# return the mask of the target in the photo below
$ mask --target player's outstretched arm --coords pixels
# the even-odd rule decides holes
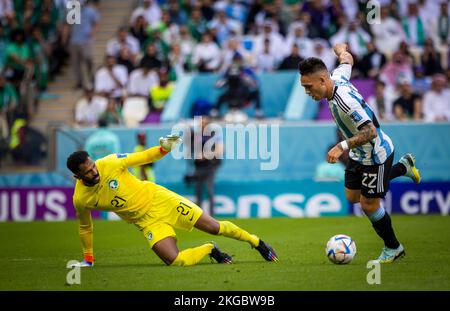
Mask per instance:
[[[347,44],[343,43],[337,43],[333,48],[334,52],[338,58],[339,62],[339,64],[350,64],[352,67],[354,63],[352,55],[348,52],[348,48]]]
[[[84,267],[91,267],[94,265],[93,244],[93,225],[90,210],[88,210],[78,204],[74,202],[75,207],[79,221],[79,234],[83,250],[83,261],[75,266]]]
[[[159,139],[159,146],[152,147],[146,150],[139,152],[129,154],[124,158],[126,167],[130,167],[139,166],[158,161],[160,159],[175,148],[179,144],[182,142],[182,138],[177,135],[168,135]]]

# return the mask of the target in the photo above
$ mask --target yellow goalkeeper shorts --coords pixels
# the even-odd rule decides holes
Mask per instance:
[[[202,215],[203,211],[199,206],[187,199],[157,184],[156,187],[149,211],[134,224],[143,232],[143,233],[151,247],[161,240],[167,237],[176,237],[174,228],[191,231],[199,218]]]

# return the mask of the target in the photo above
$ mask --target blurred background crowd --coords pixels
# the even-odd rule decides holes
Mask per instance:
[[[135,126],[139,124],[128,121],[127,115],[138,112],[145,115],[140,123],[147,124],[160,122],[160,116],[172,94],[177,81],[185,75],[192,73],[219,73],[222,78],[217,81],[216,87],[228,86],[218,101],[203,112],[217,118],[221,105],[226,102],[230,107],[240,108],[240,103],[233,103],[233,93],[256,105],[255,117],[263,118],[257,74],[283,70],[297,70],[298,61],[312,56],[321,58],[331,71],[336,67],[336,59],[332,52],[332,45],[339,42],[347,42],[355,60],[352,78],[373,81],[375,92],[367,100],[382,121],[403,121],[412,120],[432,122],[450,121],[450,8],[447,0],[379,0],[381,10],[378,22],[373,23],[367,18],[371,13],[366,1],[354,0],[222,0],[141,0],[105,46],[103,64],[95,64],[93,57],[99,22],[103,19],[98,8],[101,1],[81,1],[81,24],[69,25],[66,20],[69,0],[0,0],[0,159],[9,153],[16,162],[36,163],[45,152],[45,135],[28,125],[39,108],[39,102],[53,95],[48,92],[48,85],[65,70],[70,70],[72,74],[70,89],[83,93],[79,99],[74,98],[73,125],[83,127],[97,126],[100,120],[107,126]]]

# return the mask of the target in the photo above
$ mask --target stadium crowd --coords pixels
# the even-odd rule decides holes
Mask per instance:
[[[246,71],[255,73],[282,70],[296,70],[299,60],[312,56],[320,57],[331,70],[335,67],[335,58],[330,47],[337,42],[347,42],[356,61],[352,79],[371,79],[376,81],[374,95],[367,99],[382,120],[406,120],[410,119],[432,121],[450,120],[449,86],[450,30],[448,2],[438,0],[378,1],[382,4],[378,23],[369,23],[367,16],[370,10],[365,1],[329,1],[325,0],[295,1],[262,0],[250,1],[214,1],[142,0],[140,6],[133,11],[128,25],[119,28],[116,36],[107,43],[105,64],[96,74],[94,81],[94,91],[108,100],[93,101],[91,107],[92,112],[86,117],[86,98],[80,100],[76,123],[92,125],[104,114],[117,116],[111,123],[118,124],[128,124],[120,112],[129,97],[140,96],[147,100],[149,108],[144,123],[159,122],[159,116],[172,92],[174,84],[179,77],[188,72],[216,72],[228,77],[235,59],[239,59],[240,64]],[[249,99],[259,105],[260,100],[254,96]],[[249,90],[245,95],[254,94],[254,90]],[[213,116],[217,115],[217,109],[212,109]]]
[[[14,160],[21,163],[37,164],[45,151],[41,150],[45,137],[40,133],[28,125],[31,118],[38,108],[40,99],[46,98],[48,83],[54,79],[61,71],[68,61],[70,29],[66,25],[66,5],[65,0],[0,0],[0,160],[10,151]]]
[[[45,91],[49,80],[57,74],[69,55],[76,63],[85,62],[89,70],[86,78],[76,70],[75,87],[85,89],[84,96],[76,103],[75,122],[78,126],[95,126],[101,118],[114,125],[136,125],[140,123],[157,123],[177,80],[187,72],[214,72],[229,78],[236,60],[249,77],[254,78],[256,73],[284,70],[296,70],[299,60],[312,56],[321,58],[330,70],[337,64],[331,48],[335,42],[347,42],[355,60],[352,78],[371,80],[375,86],[373,95],[366,99],[382,120],[422,120],[431,122],[450,120],[450,8],[447,0],[379,0],[382,13],[374,17],[366,1],[358,0],[220,0],[141,0],[139,6],[132,12],[127,25],[121,26],[107,44],[103,66],[94,73],[87,50],[91,32],[99,18],[95,8],[87,0],[83,7],[91,6],[89,12],[83,11],[89,22],[80,28],[66,28],[62,17],[66,0],[1,0],[0,5],[0,64],[2,71],[0,82],[0,119],[2,138],[14,136],[14,120],[20,110],[21,82],[28,79],[34,82],[39,93]],[[261,111],[257,80],[245,93],[246,100],[255,102]],[[212,103],[212,114],[217,113],[217,103]]]

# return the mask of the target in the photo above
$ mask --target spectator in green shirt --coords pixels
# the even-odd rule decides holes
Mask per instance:
[[[40,28],[34,27],[31,31],[31,37],[28,41],[34,65],[34,69],[37,86],[40,91],[44,91],[47,89],[49,77],[49,73],[48,54],[51,48],[47,45]]]
[[[200,9],[196,8],[194,9],[193,9],[191,13],[191,17],[188,22],[187,25],[188,29],[192,36],[197,42],[201,41],[202,34],[208,30],[207,26],[207,22],[203,17]]]
[[[6,48],[8,44],[9,40],[9,34],[7,33],[7,29],[4,29],[7,27],[1,26],[0,27],[0,71],[3,71],[4,65],[5,67],[6,57]]]
[[[108,103],[105,111],[100,115],[99,119],[104,120],[108,126],[111,125],[117,125],[115,126],[121,125],[124,123],[122,114],[115,100],[111,99],[110,99]]]
[[[10,77],[14,84],[17,86],[24,77],[26,70],[32,70],[33,63],[30,58],[31,54],[29,46],[25,42],[25,33],[23,29],[16,29],[11,32],[11,42],[7,45],[6,50],[6,67],[12,71]]]
[[[14,112],[18,104],[19,99],[17,93],[15,89],[11,84],[7,82],[4,76],[0,75],[0,118],[7,122],[8,126],[11,127],[13,120]]]

